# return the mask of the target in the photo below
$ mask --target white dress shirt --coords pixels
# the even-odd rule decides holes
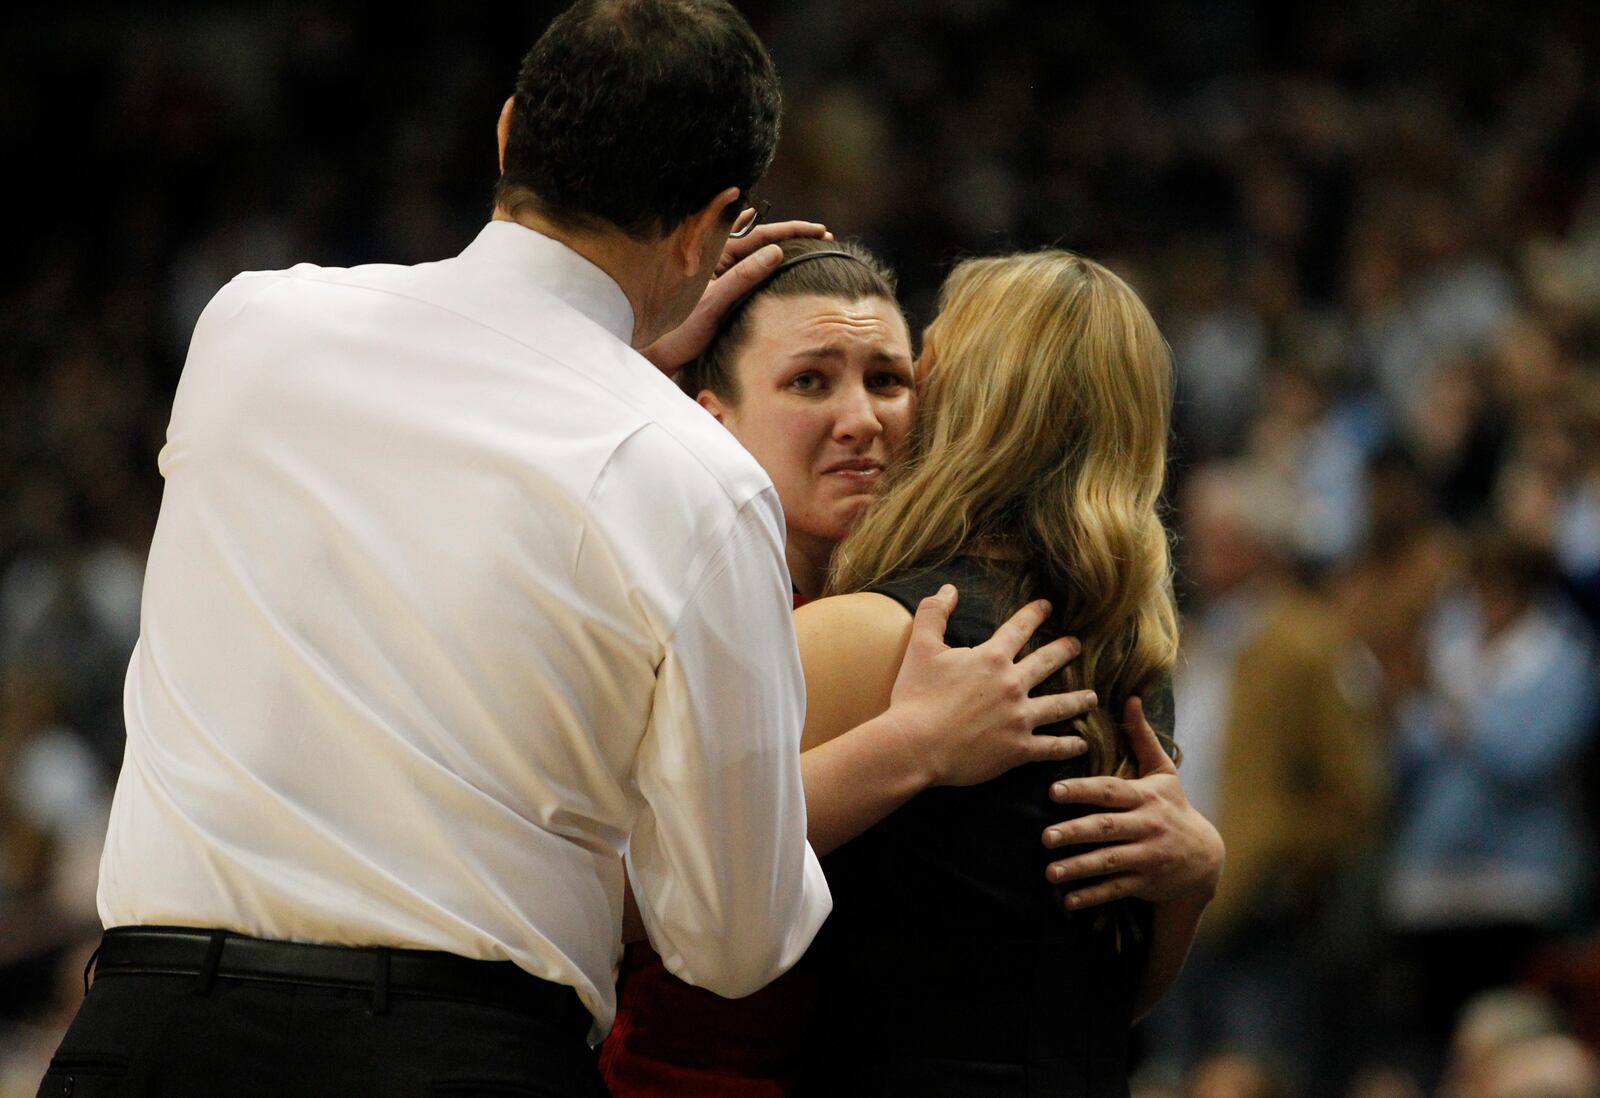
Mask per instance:
[[[515,964],[576,989],[603,1032],[613,1020],[625,854],[651,940],[675,975],[728,996],[751,993],[796,962],[830,909],[827,887],[809,845],[798,757],[805,692],[792,625],[781,510],[767,476],[730,435],[628,346],[632,309],[616,282],[565,246],[513,223],[491,222],[460,257],[436,263],[242,274],[216,295],[197,324],[159,463],[166,485],[144,589],[141,632],[125,684],[128,743],[100,873],[99,908],[105,924],[191,924],[289,940],[434,949]]]

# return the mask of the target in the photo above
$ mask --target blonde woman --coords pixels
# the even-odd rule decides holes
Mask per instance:
[[[886,709],[919,601],[952,583],[962,592],[946,638],[952,646],[984,638],[1019,602],[1046,597],[1054,609],[1038,640],[1071,633],[1082,641],[1082,655],[1061,672],[1061,687],[1094,689],[1102,705],[1075,722],[1091,751],[1075,763],[1026,764],[981,785],[923,791],[827,859],[836,909],[819,942],[827,991],[808,1089],[819,1095],[1124,1095],[1128,1028],[1175,977],[1220,870],[1220,839],[1189,873],[1119,873],[1150,820],[1138,811],[1153,778],[1177,787],[1172,761],[1142,717],[1138,697],[1163,697],[1178,646],[1167,537],[1158,514],[1172,398],[1167,346],[1137,295],[1109,269],[1062,251],[965,262],[946,280],[938,318],[924,338],[918,408],[906,459],[885,473],[882,495],[833,556],[832,596],[796,612],[809,699],[804,746],[811,750]],[[1075,827],[1045,790],[1057,798],[1109,808]],[[1106,842],[1061,860],[1047,847]]]

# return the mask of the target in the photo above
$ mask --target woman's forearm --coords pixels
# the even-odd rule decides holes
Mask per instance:
[[[893,713],[886,712],[802,753],[801,764],[808,820],[808,838],[817,855],[826,854],[866,830],[934,782],[934,774],[910,732]]]
[[[1147,1015],[1176,980],[1182,969],[1198,929],[1203,912],[1210,899],[1210,895],[1181,897],[1155,904],[1152,928],[1152,940],[1144,974],[1134,1000],[1134,1017],[1137,1021]]]

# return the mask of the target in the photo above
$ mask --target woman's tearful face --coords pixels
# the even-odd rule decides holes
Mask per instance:
[[[736,363],[739,399],[732,405],[705,391],[698,398],[754,455],[772,479],[783,505],[790,541],[824,556],[849,532],[871,500],[884,469],[900,457],[914,410],[914,367],[906,324],[894,303],[874,297],[850,301],[811,295],[765,298],[752,304],[750,334]]]

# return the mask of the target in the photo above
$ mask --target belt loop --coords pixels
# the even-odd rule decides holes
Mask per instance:
[[[96,946],[89,957],[83,969],[83,977],[84,995],[88,994],[91,984],[91,976],[104,944],[104,937]]]
[[[216,929],[211,932],[206,954],[196,981],[191,990],[191,995],[208,996],[217,975],[227,931],[220,929]]]
[[[370,1014],[379,1015],[387,1013],[390,973],[390,949],[379,948],[374,951],[373,996]]]

